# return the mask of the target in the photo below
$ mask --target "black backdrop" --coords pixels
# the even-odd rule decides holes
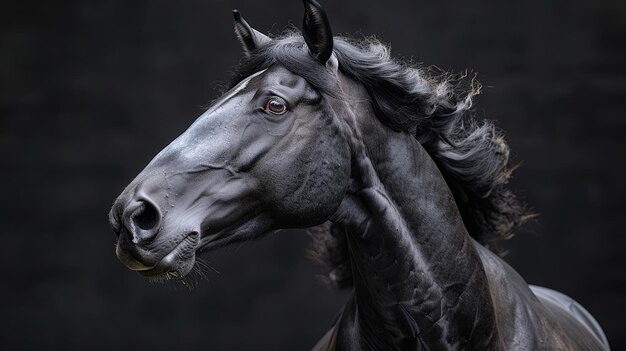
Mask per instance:
[[[107,212],[115,197],[157,152],[195,120],[240,57],[240,49],[233,35],[230,10],[237,7],[257,29],[278,33],[291,22],[299,26],[302,14],[301,1],[204,0],[174,1],[4,1],[0,16],[0,134],[2,254],[0,350],[35,348],[66,349],[251,350],[297,350],[310,348],[329,326],[348,293],[329,290],[314,277],[319,268],[304,256],[308,238],[300,232],[287,232],[206,256],[220,272],[191,291],[177,284],[153,285],[126,269],[114,257],[114,236],[107,224]],[[514,161],[523,163],[511,184],[541,216],[536,224],[510,241],[508,260],[529,282],[555,288],[577,299],[593,313],[605,329],[614,349],[626,349],[623,315],[626,311],[623,213],[626,195],[624,151],[626,144],[626,6],[620,1],[395,1],[326,1],[334,32],[356,36],[375,35],[392,45],[395,55],[458,72],[473,69],[486,89],[477,106],[478,113],[497,120],[508,136]]]

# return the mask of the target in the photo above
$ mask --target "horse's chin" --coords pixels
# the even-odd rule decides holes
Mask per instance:
[[[153,282],[161,282],[173,279],[181,279],[187,275],[193,268],[196,258],[196,251],[199,245],[199,236],[196,231],[187,236],[171,251],[167,254],[152,268],[145,270],[136,270],[137,273]]]
[[[156,267],[149,270],[141,271],[137,271],[137,273],[146,278],[152,282],[163,282],[168,280],[177,279],[182,279],[192,270],[195,263],[195,254],[189,258],[183,260],[179,259],[174,265],[169,266],[166,268],[161,268],[159,263]]]

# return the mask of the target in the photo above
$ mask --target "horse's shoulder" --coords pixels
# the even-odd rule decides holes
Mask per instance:
[[[595,336],[600,345],[586,337],[579,341],[586,343],[587,349],[609,349],[608,341],[600,325],[586,309],[576,301],[570,297],[560,292],[540,286],[530,285],[529,287],[541,302],[546,309],[552,314],[553,318],[563,325],[567,325],[569,329],[581,331],[572,334],[576,337],[580,337],[586,334],[582,327]]]
[[[595,350],[608,350],[608,344],[600,327],[593,317],[577,302],[565,295],[553,290],[528,284],[512,267],[490,250],[475,242],[476,249],[481,259],[489,284],[489,288],[499,326],[507,326],[500,329],[504,344],[510,346],[536,346],[560,349],[559,344],[566,350],[572,345],[562,345],[563,340],[558,336],[564,333],[570,336],[576,345],[583,345],[584,349]],[[534,333],[517,333],[516,331],[529,329],[534,329]],[[588,338],[586,334],[592,334],[596,337]]]

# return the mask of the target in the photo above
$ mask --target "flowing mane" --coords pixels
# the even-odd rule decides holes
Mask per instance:
[[[509,149],[502,134],[491,121],[475,119],[471,110],[473,98],[480,93],[480,86],[473,78],[466,75],[455,76],[391,59],[388,47],[374,39],[354,41],[339,37],[334,37],[334,51],[342,73],[363,85],[368,92],[374,111],[381,122],[394,130],[411,133],[424,147],[437,165],[453,194],[469,234],[478,241],[493,250],[498,250],[498,243],[512,236],[513,231],[533,216],[506,186],[508,180],[514,168],[508,165]],[[335,96],[343,94],[332,84],[331,73],[309,56],[305,42],[299,33],[288,33],[280,37],[275,38],[241,63],[229,88],[248,76],[276,63],[301,76],[321,92]],[[330,268],[329,281],[337,286],[347,286],[351,284],[349,257],[342,227],[311,229],[313,240],[312,254]]]

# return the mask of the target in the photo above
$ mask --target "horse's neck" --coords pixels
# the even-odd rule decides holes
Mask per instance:
[[[346,228],[352,266],[355,293],[352,310],[358,311],[358,322],[364,333],[375,335],[368,343],[391,343],[396,346],[424,343],[431,346],[460,348],[464,346],[492,349],[497,341],[495,319],[484,270],[473,244],[464,227],[451,193],[433,161],[417,141],[407,133],[396,133],[385,128],[373,117],[369,115],[370,122],[359,121],[359,132],[364,135],[361,153],[357,152],[352,186],[333,220]]]

